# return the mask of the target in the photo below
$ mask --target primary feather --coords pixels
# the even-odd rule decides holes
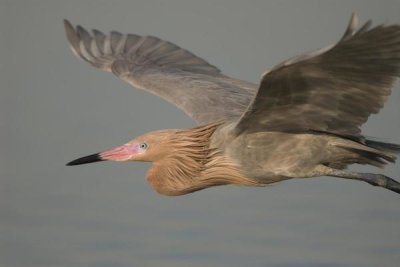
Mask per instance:
[[[91,34],[81,26],[73,27],[70,22],[65,20],[64,25],[67,37],[72,50],[77,56],[97,68],[114,74],[134,87],[148,91],[159,96],[178,107],[199,124],[204,124],[223,119],[227,121],[237,119],[244,111],[256,91],[256,85],[251,83],[231,78],[221,73],[219,69],[188,51],[170,42],[151,36],[141,36],[134,34],[122,34],[113,30],[108,36],[97,30],[93,30]]]
[[[400,74],[400,25],[378,26],[370,29],[371,22],[367,23],[357,31],[354,16],[343,38],[333,47],[314,53],[307,54],[285,62],[279,65],[262,77],[258,92],[237,125],[238,133],[245,131],[255,132],[260,131],[304,131],[313,130],[355,135],[361,135],[360,126],[367,121],[370,114],[379,112],[390,93],[396,79]]]

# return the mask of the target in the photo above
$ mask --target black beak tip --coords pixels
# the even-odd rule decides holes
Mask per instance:
[[[104,160],[100,157],[99,153],[95,153],[97,154],[94,154],[80,158],[77,159],[70,162],[66,164],[66,166],[70,166],[86,164],[96,162],[102,161]]]

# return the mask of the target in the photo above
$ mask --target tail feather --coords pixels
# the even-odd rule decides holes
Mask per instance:
[[[358,140],[357,141],[348,139],[339,139],[335,145],[336,146],[345,149],[351,153],[346,160],[347,160],[346,164],[351,164],[355,163],[362,164],[367,164],[382,168],[388,163],[393,163],[397,160],[395,154],[400,154],[400,145],[395,144],[376,141],[368,139]],[[340,159],[341,163],[344,159]]]
[[[396,154],[400,154],[400,144],[384,142],[368,137],[363,136],[340,133],[327,132],[323,131],[312,130],[311,132],[315,134],[321,134],[339,137],[335,141],[333,146],[340,147],[352,153],[346,158],[341,157],[337,162],[331,162],[328,166],[339,169],[343,169],[347,167],[347,165],[356,163],[361,164],[367,164],[382,168],[389,162],[394,163],[396,160]]]
[[[376,140],[366,139],[365,142],[366,145],[373,148],[394,154],[400,154],[400,144],[389,143],[377,141]]]
[[[400,153],[400,146],[399,144],[389,143],[384,142],[365,138],[362,143],[365,147],[366,146],[374,151],[362,151],[361,155],[362,153],[363,155],[379,164],[374,165],[376,166],[383,167],[386,163],[387,162],[395,163],[397,157],[394,155]]]

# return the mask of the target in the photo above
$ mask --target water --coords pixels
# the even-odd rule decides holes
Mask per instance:
[[[194,126],[192,122],[172,106],[144,92],[136,91],[109,75],[105,74],[74,58],[67,46],[62,30],[62,18],[69,18],[72,22],[108,30],[115,29],[156,35],[178,43],[208,59],[231,75],[256,82],[265,69],[292,55],[329,43],[342,33],[345,22],[356,6],[363,18],[370,16],[378,22],[398,21],[398,2],[372,3],[366,1],[326,2],[303,1],[255,2],[251,4],[239,2],[198,3],[149,1],[138,2],[120,1],[118,5],[104,1],[73,2],[33,1],[26,3],[2,0],[0,4],[0,84],[0,128],[0,163],[0,267],[7,267],[128,266],[175,267],[270,266],[274,267],[397,266],[400,259],[400,202],[397,194],[359,182],[328,178],[296,180],[265,188],[242,188],[230,186],[210,189],[176,198],[160,196],[151,191],[144,178],[149,165],[145,163],[99,163],[74,167],[63,166],[72,159],[118,145],[142,133],[157,129]],[[399,142],[400,130],[399,113],[400,90],[399,85],[380,115],[374,116],[364,129],[368,135],[384,137]],[[383,173],[400,178],[400,169],[398,164],[389,166]],[[363,171],[383,172],[372,168],[362,168]]]
[[[400,219],[396,195],[355,182],[322,179],[311,181],[292,181],[269,188],[239,188],[229,187],[213,189],[182,197],[172,198],[157,196],[149,190],[143,180],[133,179],[129,169],[135,166],[123,166],[124,175],[113,178],[107,168],[98,166],[105,177],[89,178],[59,177],[50,175],[35,182],[20,186],[7,194],[8,206],[15,209],[2,211],[2,228],[5,232],[6,246],[2,248],[2,262],[7,266],[208,266],[395,266],[400,254],[398,223]]]

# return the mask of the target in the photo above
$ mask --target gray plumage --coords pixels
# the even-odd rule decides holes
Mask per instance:
[[[97,30],[93,30],[91,35],[83,27],[77,26],[75,30],[69,22],[65,21],[65,30],[71,47],[75,54],[92,65],[104,71],[111,72],[133,86],[150,92],[161,97],[181,109],[198,123],[203,124],[222,119],[231,119],[238,118],[245,109],[256,91],[257,85],[231,78],[222,74],[220,70],[190,52],[171,43],[152,36],[140,36],[133,34],[123,34],[113,31],[107,36]]]
[[[396,25],[386,26],[380,26],[370,29],[371,23],[367,22],[358,32],[353,24],[354,16],[343,38],[334,46],[328,50],[303,56],[297,59],[288,61],[276,67],[262,77],[259,91],[238,125],[239,130],[274,130],[278,131],[303,130],[314,130],[357,135],[360,134],[360,126],[366,122],[371,113],[377,113],[382,107],[387,98],[396,79],[400,74],[400,26]]]
[[[145,134],[116,149],[82,158],[70,163],[74,165],[103,160],[142,160],[154,162],[148,174],[148,181],[157,192],[168,195],[181,195],[211,186],[226,184],[263,185],[293,178],[315,177],[324,175],[364,181],[400,193],[400,184],[388,177],[378,174],[355,173],[343,170],[350,164],[357,163],[383,167],[386,163],[395,161],[395,154],[400,152],[400,145],[369,140],[362,135],[360,128],[371,114],[379,112],[390,93],[396,78],[400,76],[400,25],[395,25],[371,27],[371,20],[358,29],[358,17],[353,15],[343,36],[337,44],[287,60],[263,75],[259,87],[251,83],[231,78],[221,73],[219,69],[184,49],[155,37],[120,33],[113,31],[108,36],[95,29],[90,33],[80,26],[74,27],[65,20],[65,30],[72,49],[77,56],[102,70],[113,73],[133,86],[157,95],[181,109],[202,126],[187,130],[167,130]],[[145,152],[137,148],[139,144],[146,148]],[[153,149],[157,143],[159,151]],[[180,136],[181,142],[175,137]]]

